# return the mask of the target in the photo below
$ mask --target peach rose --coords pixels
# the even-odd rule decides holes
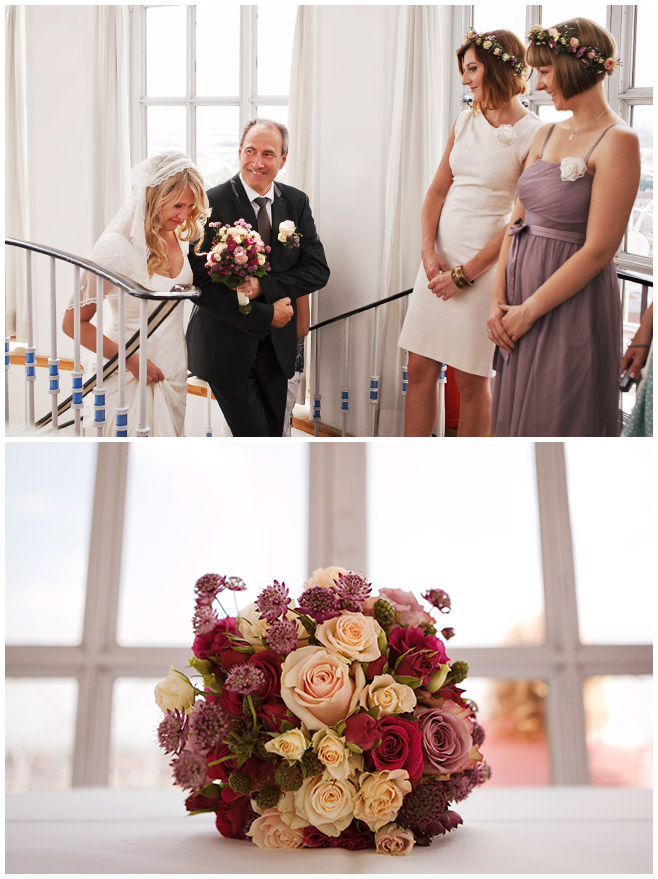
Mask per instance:
[[[276,807],[264,811],[262,815],[254,820],[247,834],[258,847],[278,849],[293,849],[305,847],[303,833],[300,829],[292,829],[283,822]]]
[[[194,688],[189,679],[171,665],[167,678],[156,685],[154,692],[156,703],[163,713],[178,710],[190,713],[193,708],[195,699]]]
[[[294,803],[296,813],[327,836],[336,837],[350,824],[354,816],[354,803],[357,791],[354,783],[349,780],[338,780],[325,771],[322,775],[307,779],[299,790],[294,793]]]
[[[408,772],[402,769],[388,771],[379,771],[362,774],[359,779],[359,790],[354,805],[354,813],[355,817],[365,822],[371,830],[375,831],[395,819],[401,807],[404,796],[411,791],[412,787]]]
[[[381,654],[378,644],[378,639],[382,631],[381,627],[373,617],[369,617],[357,612],[343,612],[340,616],[332,618],[318,626],[315,632],[315,638],[330,651],[340,654],[350,660],[357,660],[361,662],[369,662],[378,658]]]
[[[273,738],[265,743],[265,750],[269,752],[290,760],[300,760],[307,749],[309,744],[301,729],[293,729]]]
[[[404,856],[410,853],[415,843],[415,837],[411,830],[402,828],[392,823],[378,829],[375,834],[375,844],[377,853],[395,856]]]
[[[359,703],[367,710],[374,708],[380,708],[380,717],[398,714],[412,712],[417,703],[416,695],[413,689],[407,685],[396,682],[391,674],[376,676],[369,685],[364,688],[359,697]]]
[[[356,707],[360,693],[365,685],[365,676],[359,663],[353,663],[353,671],[345,659],[318,646],[301,647],[288,655],[281,667],[281,697],[291,712],[301,720],[309,730],[315,731],[334,724],[343,719]]]
[[[317,730],[312,739],[312,745],[319,759],[324,765],[331,776],[338,779],[346,779],[357,769],[363,769],[363,756],[352,753],[347,747],[345,737],[340,737],[331,729]]]

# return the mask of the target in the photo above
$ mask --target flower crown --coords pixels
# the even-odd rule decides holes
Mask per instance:
[[[492,35],[482,35],[473,29],[467,32],[464,42],[474,44],[498,58],[501,62],[511,64],[514,76],[526,78],[526,68],[524,62],[509,52],[501,44],[496,41]]]
[[[582,46],[577,37],[568,35],[573,28],[565,27],[562,32],[556,26],[543,30],[540,25],[534,25],[528,35],[529,42],[537,46],[545,46],[551,49],[555,54],[566,53],[574,54],[585,66],[588,71],[610,75],[621,62],[611,57],[605,57],[597,47]]]

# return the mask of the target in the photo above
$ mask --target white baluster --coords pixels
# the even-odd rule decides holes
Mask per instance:
[[[74,430],[75,436],[81,436],[81,411],[83,407],[82,390],[81,348],[80,337],[80,270],[79,266],[74,266],[73,282],[74,286],[74,368],[72,374],[72,408],[74,415]]]
[[[212,415],[211,410],[212,396],[212,392],[209,384],[207,385],[206,404],[206,414],[207,420],[206,433],[206,437],[213,437],[212,426]]]
[[[116,437],[128,437],[128,408],[125,403],[125,356],[126,352],[125,313],[125,305],[127,293],[123,289],[119,289],[119,309],[118,318],[119,322],[118,333],[118,404],[116,408]]]
[[[34,342],[33,300],[32,279],[32,253],[27,249],[26,256],[27,315],[27,327],[26,366],[27,420],[28,428],[33,428],[35,424],[34,385],[36,377],[36,349]]]
[[[104,311],[103,280],[96,276],[96,301],[97,305],[96,314],[96,386],[94,390],[95,402],[94,406],[96,434],[99,437],[103,436],[103,430],[106,423],[106,414],[105,391],[103,380],[103,325]]]
[[[380,308],[374,308],[374,322],[372,372],[370,377],[369,394],[369,400],[371,404],[370,425],[370,435],[375,436],[377,432],[377,427],[379,400],[379,379],[378,368],[380,331],[379,326],[379,316]]]
[[[343,341],[343,380],[341,390],[340,406],[342,418],[342,425],[341,436],[347,436],[347,417],[349,409],[349,388],[348,384],[349,374],[348,366],[349,356],[349,318],[345,318],[343,322],[344,326]]]
[[[135,434],[140,437],[149,437],[150,427],[146,424],[147,364],[147,344],[148,322],[148,300],[140,299],[140,339],[139,362],[139,423]]]
[[[58,400],[60,388],[59,373],[59,359],[57,355],[57,335],[56,312],[56,257],[50,257],[50,308],[51,330],[51,356],[48,361],[49,367],[49,392],[52,398],[51,402],[52,406],[52,433],[56,435],[59,431],[58,422]]]
[[[5,340],[5,419],[7,426],[9,423],[9,379],[10,357],[10,337],[6,335]]]
[[[446,374],[447,364],[442,364],[439,378],[437,383],[438,385],[438,401],[437,424],[437,437],[445,437],[445,392],[447,380]]]

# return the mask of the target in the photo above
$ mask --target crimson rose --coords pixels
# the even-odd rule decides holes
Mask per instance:
[[[216,826],[218,830],[224,837],[236,839],[246,839],[246,832],[256,816],[251,807],[249,798],[235,793],[230,787],[224,787],[222,791],[221,799],[217,800]]]
[[[427,684],[433,672],[448,661],[443,643],[440,639],[425,634],[422,629],[413,627],[406,629],[397,627],[391,632],[388,639],[390,650],[389,662],[393,667],[398,658],[403,657],[395,668],[395,676],[407,676],[421,679],[422,684]]]
[[[423,768],[422,735],[418,726],[411,722],[396,716],[390,716],[380,719],[378,723],[381,736],[381,743],[370,751],[368,757],[376,769],[389,771],[397,769],[404,769],[408,772],[411,779],[419,778]]]

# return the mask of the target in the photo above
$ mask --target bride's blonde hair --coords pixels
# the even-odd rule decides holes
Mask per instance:
[[[192,192],[195,200],[195,205],[188,218],[176,231],[179,240],[194,243],[194,252],[198,254],[204,237],[204,226],[211,211],[205,191],[203,180],[196,168],[189,167],[166,179],[160,184],[146,189],[144,214],[145,218],[144,227],[146,244],[149,251],[147,265],[149,277],[155,274],[169,274],[169,262],[164,240],[162,236],[162,225],[161,212],[167,204],[175,204],[188,187]]]

